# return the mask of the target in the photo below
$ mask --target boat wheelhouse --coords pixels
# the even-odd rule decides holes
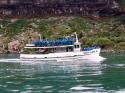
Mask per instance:
[[[22,54],[20,54],[20,58],[27,59],[49,59],[64,58],[75,58],[90,59],[94,58],[98,56],[99,56],[100,52],[101,49],[99,48],[91,48],[91,50],[87,50],[87,48],[84,48],[82,51],[81,44],[78,39],[76,32],[75,34],[75,38],[70,38],[58,39],[49,41],[47,40],[41,40],[41,39],[37,41],[35,41],[30,44],[26,44],[24,53]]]

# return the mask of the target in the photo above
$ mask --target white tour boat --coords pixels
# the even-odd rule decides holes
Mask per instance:
[[[32,60],[36,59],[41,60],[48,60],[65,59],[83,59],[87,60],[98,59],[100,54],[101,48],[97,47],[83,48],[82,50],[81,45],[81,44],[78,39],[76,32],[75,34],[75,38],[71,38],[59,39],[49,41],[47,40],[41,40],[33,42],[30,44],[26,44],[25,48],[26,52],[25,50],[24,52],[20,54],[20,58],[23,59]]]

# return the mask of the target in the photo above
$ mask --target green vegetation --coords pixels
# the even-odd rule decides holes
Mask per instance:
[[[125,0],[118,0],[119,4],[121,5],[125,5]]]
[[[7,36],[12,37],[16,34],[22,32],[20,31],[24,31],[28,26],[30,22],[31,21],[25,20],[17,20],[13,21],[12,22],[10,21],[2,21],[0,25],[1,25],[1,29],[0,29],[2,33],[3,33]]]
[[[125,50],[125,24],[124,16],[120,17],[114,18],[106,18],[102,20],[93,20],[87,19],[80,17],[61,17],[57,18],[41,19],[20,20],[10,21],[12,20],[5,20],[0,22],[0,34],[4,35],[4,37],[12,37],[9,39],[13,40],[13,39],[16,35],[20,35],[21,33],[26,32],[31,30],[36,32],[36,31],[41,34],[43,38],[53,39],[58,38],[64,37],[69,35],[73,33],[73,32],[77,32],[78,36],[79,37],[83,47],[90,46],[100,46],[104,49],[123,50]],[[26,38],[28,37],[23,37]]]

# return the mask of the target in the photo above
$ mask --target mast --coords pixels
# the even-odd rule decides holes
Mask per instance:
[[[75,31],[74,35],[75,33],[76,43],[79,43],[78,37],[76,32]]]

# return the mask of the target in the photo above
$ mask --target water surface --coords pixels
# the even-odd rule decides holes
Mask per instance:
[[[19,62],[19,60],[15,60],[15,62],[10,61],[12,62],[5,61],[10,58],[14,58],[15,56],[2,55],[0,60],[0,93],[125,93],[125,55],[123,54],[105,54],[104,57],[108,58],[108,59],[101,62],[95,61],[80,60],[76,61],[64,61],[58,62],[54,61],[44,62],[38,62],[34,61],[30,62]],[[2,58],[6,58],[3,60]]]

